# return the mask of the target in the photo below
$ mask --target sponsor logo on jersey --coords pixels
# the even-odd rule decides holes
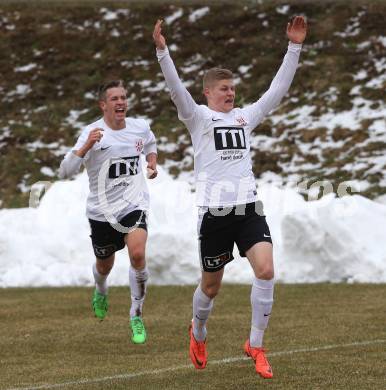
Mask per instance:
[[[204,257],[203,262],[204,270],[206,269],[212,271],[218,270],[222,268],[225,264],[231,261],[231,255],[229,251],[213,257],[207,256]]]
[[[139,156],[135,156],[131,157],[114,158],[110,160],[109,177],[111,179],[115,179],[121,176],[129,176],[138,174],[139,162]]]
[[[137,152],[140,152],[138,153],[142,152],[142,151],[144,147],[143,141],[142,139],[138,139],[139,140],[136,140],[135,145]]]
[[[226,127],[214,127],[214,134],[215,146],[216,150],[242,149],[246,149],[246,145],[244,129],[245,128],[233,126],[228,126]]]

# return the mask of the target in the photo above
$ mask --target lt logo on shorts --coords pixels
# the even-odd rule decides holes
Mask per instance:
[[[231,256],[229,251],[214,257],[207,256],[205,257],[203,262],[204,270],[213,271],[223,268],[225,264],[229,262],[231,260]]]
[[[112,245],[102,246],[93,245],[94,251],[95,256],[101,259],[107,258],[108,257],[113,254],[116,250],[116,249],[115,245],[111,244]]]

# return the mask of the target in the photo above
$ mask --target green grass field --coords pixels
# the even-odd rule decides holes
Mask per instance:
[[[283,285],[276,286],[274,310],[265,339],[274,373],[273,381],[263,380],[255,374],[253,363],[242,354],[242,346],[249,333],[250,314],[249,303],[249,286],[224,285],[217,299],[208,326],[209,335],[208,340],[209,361],[206,370],[198,371],[191,366],[188,354],[188,327],[191,317],[191,299],[195,286],[149,287],[144,316],[149,336],[146,345],[131,345],[128,332],[128,290],[124,288],[110,288],[110,316],[101,323],[93,317],[90,306],[91,288],[75,288],[4,289],[0,291],[0,389],[147,389],[252,389],[269,387],[275,389],[386,389],[386,285],[353,285],[339,284]]]

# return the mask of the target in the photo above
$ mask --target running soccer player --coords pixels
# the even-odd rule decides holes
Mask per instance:
[[[161,28],[162,21],[158,19],[153,32],[153,37],[157,51],[157,57],[173,101],[177,108],[179,118],[186,126],[191,136],[194,153],[194,166],[196,181],[197,204],[199,208],[198,233],[199,239],[199,254],[202,272],[201,280],[193,296],[193,319],[190,328],[190,357],[196,369],[204,369],[207,363],[206,339],[207,335],[206,324],[213,306],[214,299],[220,288],[225,265],[233,259],[233,247],[236,242],[241,256],[248,258],[254,273],[251,295],[252,317],[250,334],[244,346],[244,352],[254,360],[256,372],[264,378],[272,378],[273,374],[263,347],[263,337],[271,312],[273,302],[274,276],[271,235],[262,210],[261,203],[257,201],[256,185],[252,170],[250,151],[250,135],[252,131],[273,108],[277,106],[288,90],[295,74],[302,45],[306,35],[307,28],[305,20],[302,16],[297,16],[287,25],[288,49],[281,66],[268,89],[258,101],[243,108],[234,108],[235,88],[232,71],[226,69],[212,68],[205,73],[203,80],[203,92],[207,100],[207,105],[197,105],[180,80],[168,50]]]
[[[63,178],[72,176],[78,172],[82,164],[86,167],[90,191],[87,201],[86,214],[90,222],[92,244],[96,258],[93,268],[95,287],[92,299],[92,307],[97,318],[103,321],[108,309],[108,291],[107,278],[114,264],[115,252],[127,246],[130,260],[129,279],[131,294],[130,322],[132,334],[132,340],[136,345],[146,342],[146,332],[142,318],[142,311],[149,273],[146,266],[145,251],[147,236],[146,212],[148,208],[149,198],[147,186],[145,182],[140,159],[141,154],[146,154],[148,177],[152,179],[157,176],[157,154],[155,137],[147,122],[142,119],[126,118],[128,107],[126,90],[122,80],[114,80],[102,85],[99,90],[99,105],[103,114],[102,118],[84,128],[72,150],[65,157],[60,166],[59,177]]]

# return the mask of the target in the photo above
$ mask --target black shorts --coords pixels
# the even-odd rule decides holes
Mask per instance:
[[[125,245],[124,237],[126,233],[124,233],[118,230],[108,222],[98,221],[89,219],[91,230],[91,238],[95,256],[100,259],[105,259],[107,258],[117,251],[123,249]],[[136,210],[123,217],[118,223],[128,229],[138,227],[136,228],[141,228],[147,231],[146,212],[141,210]]]
[[[208,272],[215,272],[221,270],[226,264],[234,259],[232,252],[235,242],[239,250],[240,256],[246,257],[245,252],[255,244],[261,242],[267,242],[272,243],[270,231],[264,215],[260,215],[259,210],[261,210],[261,202],[251,203],[245,205],[245,212],[240,213],[243,208],[239,206],[228,209],[229,213],[223,216],[217,216],[218,214],[210,209],[200,216],[198,225],[200,261],[202,270]]]

